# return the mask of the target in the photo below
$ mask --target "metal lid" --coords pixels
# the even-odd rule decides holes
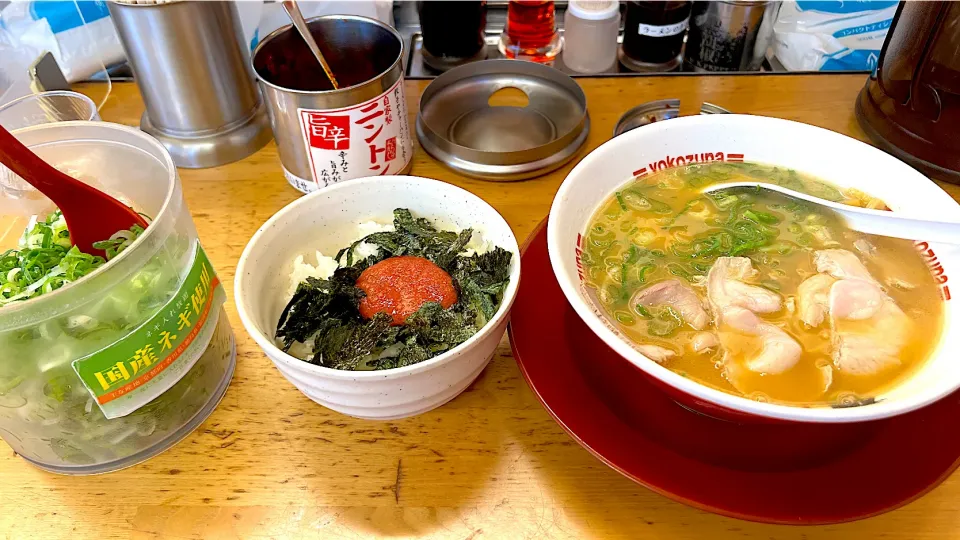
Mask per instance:
[[[530,62],[511,60],[488,60],[457,67],[436,78],[423,92],[417,122],[417,135],[422,147],[432,156],[458,172],[469,176],[496,181],[508,181],[529,178],[555,170],[571,159],[585,142],[589,129],[589,120],[584,93],[573,79],[550,67]],[[528,103],[497,106],[490,104],[491,96],[503,89],[517,89],[526,96]]]
[[[653,123],[679,117],[680,110],[680,100],[674,98],[647,102],[632,108],[622,115],[614,129],[614,138],[628,131]],[[716,105],[705,102],[701,105],[700,114],[728,114],[731,112]]]
[[[612,19],[619,16],[619,2],[611,0],[570,0],[567,6],[567,15],[572,14],[576,17],[581,19],[594,21]]]

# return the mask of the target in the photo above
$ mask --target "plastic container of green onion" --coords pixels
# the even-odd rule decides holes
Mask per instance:
[[[214,271],[201,246],[183,196],[177,170],[163,146],[142,132],[125,126],[96,122],[64,122],[19,129],[13,134],[52,165],[113,195],[150,219],[146,230],[121,231],[103,241],[108,260],[92,257],[71,248],[68,231],[49,201],[4,170],[0,170],[0,355],[0,436],[23,458],[44,469],[67,474],[101,473],[127,467],[157,454],[187,435],[213,411],[226,389],[235,367],[235,340],[223,308],[224,294]]]

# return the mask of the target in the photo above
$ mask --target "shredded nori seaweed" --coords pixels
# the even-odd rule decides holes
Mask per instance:
[[[374,370],[395,368],[418,363],[448,351],[470,338],[496,314],[509,281],[512,254],[499,246],[484,254],[462,255],[473,234],[472,228],[456,232],[437,230],[427,219],[415,218],[407,209],[395,209],[394,214],[394,231],[373,233],[339,251],[335,257],[340,266],[329,279],[308,278],[301,283],[280,316],[276,336],[288,351],[295,342],[307,343],[312,341],[313,353],[308,362],[340,370]],[[365,293],[354,285],[363,270],[387,258],[401,255],[424,257],[451,275],[459,300],[447,310],[433,302],[425,303],[400,326],[391,326],[392,317],[380,312],[368,321],[360,315],[359,304]],[[378,246],[378,253],[361,259],[356,258],[355,249],[362,243]]]

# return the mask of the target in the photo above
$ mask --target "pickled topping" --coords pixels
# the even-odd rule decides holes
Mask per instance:
[[[438,302],[445,310],[457,302],[457,294],[450,275],[427,258],[408,256],[398,256],[389,258],[363,270],[355,285],[367,295],[359,302],[359,311],[364,318],[369,319],[378,313],[383,312],[391,316],[395,325],[402,325],[407,318],[428,302]]]

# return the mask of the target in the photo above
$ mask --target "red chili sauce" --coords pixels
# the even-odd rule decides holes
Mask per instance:
[[[402,325],[408,316],[414,313],[426,302],[438,302],[445,310],[457,302],[457,293],[449,274],[432,262],[424,258],[412,256],[399,256],[386,259],[364,270],[355,284],[367,295],[359,304],[360,315],[368,319],[381,311],[393,316],[393,325]]]

